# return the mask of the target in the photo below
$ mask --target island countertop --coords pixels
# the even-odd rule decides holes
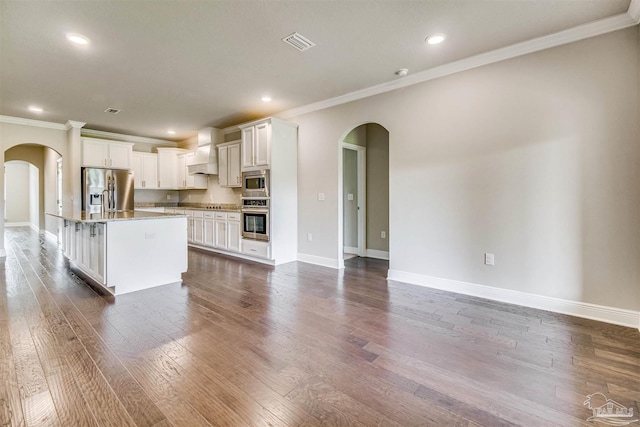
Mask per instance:
[[[89,223],[117,221],[132,220],[142,220],[177,217],[185,217],[185,214],[179,214],[163,213],[139,211],[123,211],[115,212],[93,213],[88,213],[85,211],[63,211],[62,214],[47,213],[48,215],[67,220],[76,222]]]

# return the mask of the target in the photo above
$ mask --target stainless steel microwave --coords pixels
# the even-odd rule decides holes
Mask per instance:
[[[243,184],[242,189],[243,197],[269,197],[269,170],[257,170],[255,171],[247,171],[242,173],[242,182]]]

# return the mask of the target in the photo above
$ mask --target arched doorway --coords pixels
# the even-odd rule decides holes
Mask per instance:
[[[4,185],[5,213],[17,205],[21,210],[28,206],[29,214],[28,224],[41,232],[57,238],[59,224],[55,218],[45,216],[46,212],[56,212],[59,201],[57,196],[60,192],[58,186],[61,182],[58,178],[58,169],[61,156],[58,152],[49,147],[38,144],[20,144],[7,149],[4,154],[6,171],[9,166],[9,173],[5,173]],[[29,175],[19,173],[20,166],[16,169],[11,165],[28,165]],[[7,225],[14,223],[21,225],[28,221],[15,221],[6,216]],[[10,199],[16,196],[13,201]]]
[[[339,235],[341,261],[354,256],[389,259],[389,132],[378,123],[365,123],[350,130],[340,143],[339,206],[340,204]]]

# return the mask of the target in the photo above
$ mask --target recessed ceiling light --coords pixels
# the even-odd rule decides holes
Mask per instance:
[[[261,99],[263,102],[271,102],[272,100],[273,99],[269,96],[262,96]]]
[[[176,133],[176,131],[172,130],[168,130],[167,133],[171,135],[177,134]]]
[[[426,38],[426,42],[431,45],[435,45],[443,42],[446,38],[445,34],[439,33],[438,34],[434,34],[429,36]]]
[[[29,106],[28,109],[33,112],[39,113],[43,112],[43,108],[36,106]]]
[[[89,44],[89,39],[86,37],[80,34],[74,33],[68,33],[66,36],[67,40],[75,44],[81,45],[85,45]]]

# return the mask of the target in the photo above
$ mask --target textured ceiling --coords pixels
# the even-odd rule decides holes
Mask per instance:
[[[422,1],[400,0],[283,1],[267,0],[151,1],[1,1],[0,16],[0,114],[62,123],[72,120],[87,122],[86,128],[168,139],[167,128],[178,131],[172,139],[181,139],[208,125],[221,128],[395,80],[394,70],[407,67],[412,73],[628,11],[630,0],[428,0]],[[280,41],[295,30],[317,44],[311,49],[301,53]],[[87,47],[72,46],[64,37],[69,31],[86,35],[92,41]],[[446,42],[436,47],[424,44],[425,35],[441,32],[448,34]],[[46,109],[40,115],[26,110],[32,103]],[[108,106],[123,110],[115,116],[103,112]],[[273,96],[272,103],[263,103],[259,98],[265,93]]]

